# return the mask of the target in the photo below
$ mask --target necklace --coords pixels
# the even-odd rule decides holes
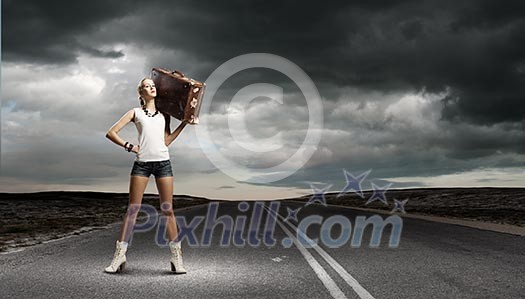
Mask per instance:
[[[157,115],[159,111],[157,110],[156,109],[155,113],[151,114],[147,109],[146,107],[143,107],[143,109],[145,113],[148,117],[153,117]]]

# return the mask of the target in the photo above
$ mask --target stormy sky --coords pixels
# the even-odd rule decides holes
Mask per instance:
[[[525,2],[519,1],[215,1],[19,1],[2,1],[2,40],[1,189],[6,192],[26,192],[48,190],[85,190],[127,192],[131,167],[134,157],[105,138],[105,133],[125,112],[139,105],[135,85],[155,67],[180,70],[190,77],[203,82],[223,63],[240,55],[252,53],[267,53],[280,56],[294,63],[312,79],[319,92],[322,103],[323,127],[319,146],[303,167],[287,178],[266,184],[239,180],[226,175],[207,158],[192,126],[188,126],[169,148],[175,177],[174,193],[209,197],[244,199],[289,197],[312,192],[311,184],[320,187],[331,185],[330,192],[345,187],[344,169],[356,175],[371,170],[363,186],[392,184],[392,188],[446,186],[524,186],[525,140]],[[309,118],[307,102],[294,81],[276,70],[264,68],[253,68],[235,74],[224,83],[214,97],[204,99],[213,103],[209,112],[204,115],[213,143],[218,145],[223,156],[252,169],[255,178],[259,169],[282,163],[297,151],[307,134]],[[245,121],[245,130],[236,133],[255,139],[269,140],[279,132],[284,143],[278,150],[260,153],[241,148],[233,142],[229,120]],[[242,87],[259,82],[282,87],[283,104],[272,101],[270,95],[258,95],[247,107],[235,107],[229,103]],[[137,141],[137,129],[132,122],[119,133],[126,140]],[[151,178],[147,192],[156,192]],[[172,118],[171,130],[180,123]]]

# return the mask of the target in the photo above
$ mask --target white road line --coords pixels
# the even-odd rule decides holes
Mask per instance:
[[[375,299],[365,288],[360,285],[358,281],[354,278],[333,258],[327,253],[317,244],[316,244],[311,247],[319,253],[345,281],[358,295],[361,299]],[[288,225],[303,236],[308,237],[305,233],[301,231],[295,226],[288,221],[287,220]],[[278,214],[276,215],[284,221],[284,217]],[[300,243],[294,236],[294,242]],[[272,212],[267,208],[265,207],[268,212]],[[307,249],[303,247],[304,251]]]
[[[325,270],[310,253],[294,236],[279,220],[275,221],[294,243],[308,263],[331,294],[333,298],[347,298],[346,296],[329,275]]]

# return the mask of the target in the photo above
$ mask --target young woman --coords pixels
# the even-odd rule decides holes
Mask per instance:
[[[152,79],[145,78],[140,81],[138,88],[140,107],[131,109],[107,131],[106,137],[129,152],[137,153],[130,175],[129,196],[128,208],[122,224],[120,238],[116,242],[116,247],[113,259],[110,265],[105,268],[105,272],[112,273],[123,271],[125,267],[128,242],[132,234],[136,219],[149,178],[152,173],[155,177],[156,185],[159,193],[162,215],[168,217],[167,228],[169,239],[171,270],[178,274],[186,273],[182,259],[182,251],[180,241],[175,242],[178,231],[172,207],[173,196],[173,176],[168,147],[188,123],[184,121],[170,134],[170,116],[157,110],[155,104],[156,88]],[[139,144],[135,145],[122,139],[118,134],[121,129],[130,122],[134,122],[137,128]]]

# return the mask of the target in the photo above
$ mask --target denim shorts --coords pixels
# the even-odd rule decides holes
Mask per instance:
[[[173,174],[170,160],[166,160],[162,161],[151,161],[147,162],[135,161],[134,162],[130,176],[141,176],[148,177],[152,174],[157,178],[168,176],[173,176]]]

